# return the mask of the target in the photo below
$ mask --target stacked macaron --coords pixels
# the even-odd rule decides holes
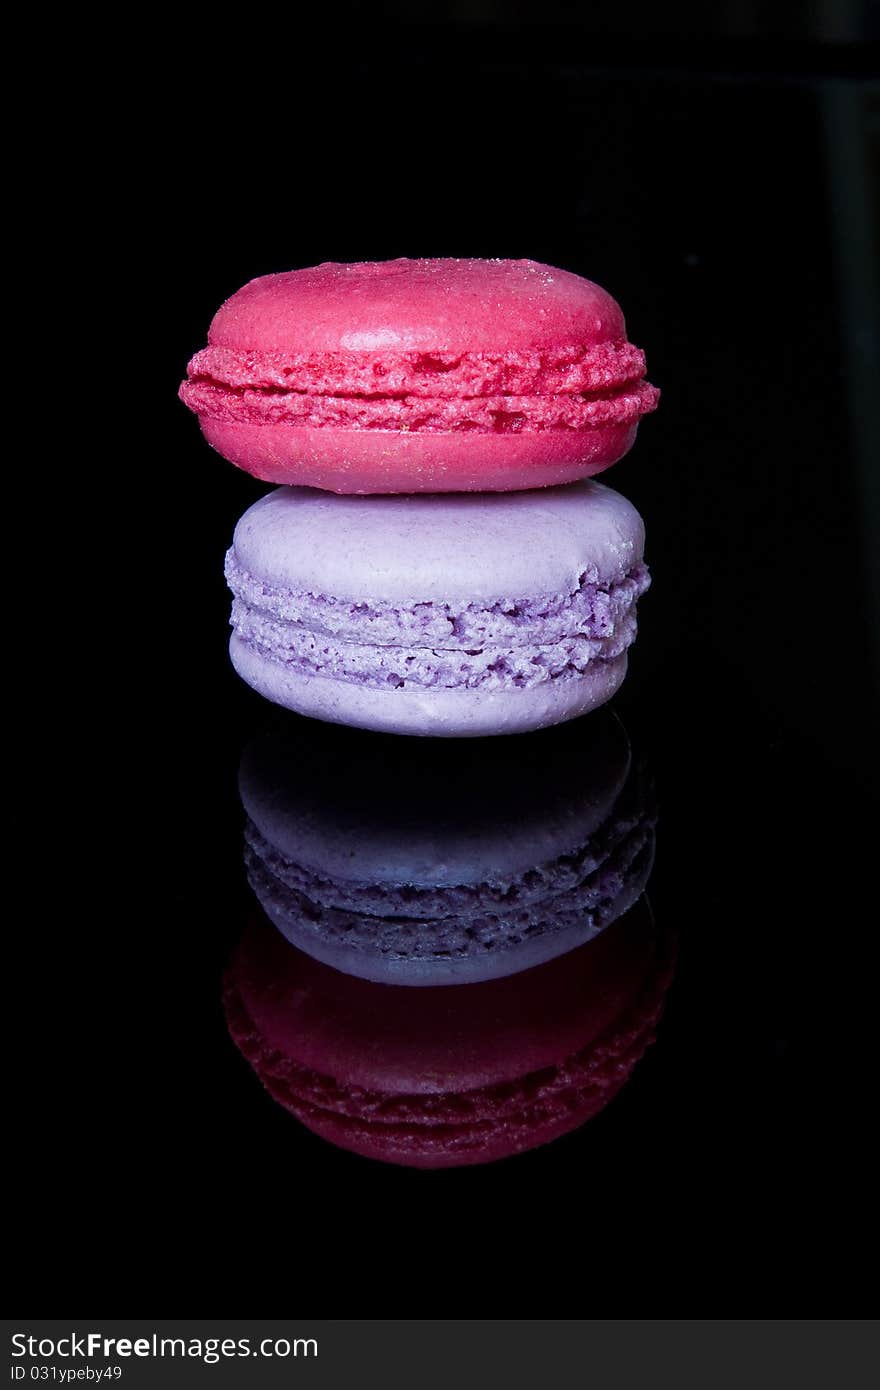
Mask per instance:
[[[270,700],[319,719],[397,733],[456,736],[519,732],[561,722],[606,702],[624,679],[637,601],[648,585],[642,519],[626,499],[588,478],[613,464],[632,446],[640,416],[656,407],[658,392],[645,381],[643,353],[627,341],[621,309],[605,291],[576,275],[528,261],[407,259],[384,263],[332,264],[255,279],[222,305],[180,391],[210,443],[237,466],[281,486],[247,511],[238,524],[226,563],[233,598],[231,658],[241,677]]]

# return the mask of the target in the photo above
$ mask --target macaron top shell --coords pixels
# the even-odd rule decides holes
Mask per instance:
[[[539,494],[517,493],[473,496],[451,494],[371,497],[337,496],[306,488],[279,488],[245,512],[234,532],[233,552],[238,567],[273,588],[341,598],[365,605],[371,602],[513,602],[523,598],[573,593],[584,584],[610,585],[624,579],[642,559],[645,529],[637,511],[624,497],[599,483],[584,481],[561,488],[546,489]]]
[[[432,259],[400,259],[388,262],[334,263],[256,278],[233,295],[217,312],[207,336],[210,346],[300,353],[441,351],[458,353],[551,348],[567,344],[593,345],[625,339],[625,320],[615,300],[603,288],[577,275],[528,260]]]

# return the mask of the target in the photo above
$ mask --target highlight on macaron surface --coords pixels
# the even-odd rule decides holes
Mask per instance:
[[[569,482],[603,471],[630,450],[640,417],[656,408],[659,392],[646,381],[644,354],[627,340],[624,318],[616,301],[603,288],[573,273],[528,260],[436,259],[330,264],[258,277],[221,305],[210,326],[207,346],[192,358],[179,395],[196,414],[208,443],[236,465],[264,480],[352,493],[521,490]]]
[[[274,1100],[320,1138],[362,1157],[414,1168],[439,1169],[486,1163],[531,1150],[567,1135],[601,1112],[627,1084],[646,1049],[654,1040],[674,968],[675,938],[656,926],[645,898],[594,941],[565,956],[511,977],[449,989],[409,990],[344,976],[293,948],[263,921],[251,922],[224,977],[224,1003],[230,1036]]]
[[[525,732],[576,718],[610,699],[626,675],[628,650],[636,635],[636,604],[650,582],[643,560],[644,528],[638,512],[624,497],[593,480],[531,492],[365,497],[341,496],[306,488],[280,488],[258,501],[240,518],[226,562],[226,577],[233,593],[231,655],[237,673],[266,699],[313,718],[398,734],[452,738]]]
[[[245,859],[249,883],[265,914],[289,942],[338,971],[381,983],[426,988],[461,985],[516,974],[573,950],[599,934],[630,909],[644,890],[652,867],[656,816],[651,781],[633,760],[625,730],[613,714],[602,710],[592,719],[501,744],[496,739],[474,744],[406,743],[398,739],[288,721],[252,741],[242,759],[238,786],[247,815]]]

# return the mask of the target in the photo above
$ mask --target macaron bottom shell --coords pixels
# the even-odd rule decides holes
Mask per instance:
[[[548,680],[528,689],[498,690],[417,688],[378,688],[321,676],[305,675],[266,658],[233,633],[230,643],[230,656],[236,672],[252,688],[272,702],[306,716],[328,722],[393,734],[453,738],[522,733],[566,722],[607,703],[621,685],[627,672],[627,653],[612,660],[594,662],[583,674],[559,680]]]
[[[199,420],[205,439],[222,456],[253,476],[278,484],[307,486],[342,494],[442,492],[510,492],[561,485],[599,474],[623,457],[635,443],[638,424],[632,421],[586,429],[549,428],[540,430],[490,433],[478,429],[443,432],[340,428],[230,422],[203,417]]]

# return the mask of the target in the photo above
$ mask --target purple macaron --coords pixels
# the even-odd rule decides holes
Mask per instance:
[[[541,491],[500,494],[355,497],[302,488],[278,488],[249,509],[239,521],[225,566],[233,594],[231,656],[240,677],[268,699],[313,718],[391,733],[451,737],[524,732],[570,720],[608,701],[625,678],[628,648],[636,635],[636,603],[650,581],[643,561],[644,527],[638,512],[626,499],[602,484],[587,481]]]

